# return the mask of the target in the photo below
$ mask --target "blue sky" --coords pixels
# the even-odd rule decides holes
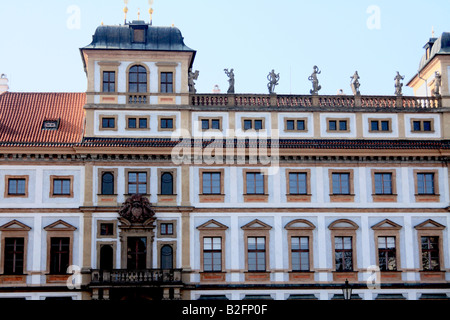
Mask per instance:
[[[394,94],[394,78],[397,71],[405,76],[404,84],[416,74],[423,51],[422,47],[431,36],[432,26],[437,36],[450,29],[450,0],[430,0],[426,1],[404,0],[389,1],[379,0],[316,1],[284,0],[271,1],[267,0],[154,0],[153,25],[168,26],[173,24],[181,30],[186,45],[198,51],[193,69],[201,72],[196,84],[197,92],[210,93],[216,83],[225,93],[228,85],[224,68],[235,68],[236,93],[267,93],[267,75],[273,68],[282,77],[275,91],[279,94],[308,94],[312,84],[307,80],[315,64],[322,71],[318,78],[322,87],[319,94],[335,94],[340,88],[350,95],[350,76],[357,70],[360,76],[361,94],[386,95]],[[86,90],[86,77],[82,65],[79,48],[89,44],[97,26],[102,22],[107,25],[124,24],[123,0],[31,0],[7,1],[1,0],[0,5],[0,73],[6,73],[10,81],[10,90],[21,92],[82,92]],[[129,0],[128,20],[137,19],[137,10],[141,9],[141,19],[148,21],[148,0]],[[406,87],[403,94],[412,94],[412,90]]]

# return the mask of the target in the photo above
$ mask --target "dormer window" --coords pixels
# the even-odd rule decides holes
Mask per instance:
[[[133,42],[138,43],[145,43],[145,29],[134,29],[133,32]]]
[[[59,126],[59,120],[44,120],[42,127],[42,130],[57,130]]]

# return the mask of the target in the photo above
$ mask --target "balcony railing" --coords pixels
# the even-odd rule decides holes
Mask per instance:
[[[329,96],[311,95],[284,95],[244,94],[193,94],[190,97],[192,106],[225,107],[223,106],[254,107],[279,107],[302,108],[310,107],[315,108],[327,107],[352,108],[384,108],[407,109],[411,108],[418,109],[441,108],[441,99],[437,97],[395,96],[368,96],[338,95]]]
[[[128,98],[128,103],[131,104],[148,104],[148,97],[147,95],[139,94],[135,94],[133,95],[129,95]]]
[[[120,285],[124,285],[165,284],[170,284],[181,283],[181,269],[155,269],[133,270],[120,269],[106,270],[100,270],[96,269],[91,271],[91,285],[105,285],[109,286]]]

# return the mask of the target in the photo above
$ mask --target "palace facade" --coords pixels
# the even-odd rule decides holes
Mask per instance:
[[[86,93],[16,93],[6,91],[0,94],[0,298],[39,300],[48,299],[103,300],[142,299],[277,299],[342,299],[345,279],[353,286],[352,299],[446,299],[450,298],[449,170],[450,148],[450,32],[428,40],[418,73],[406,84],[414,89],[414,96],[403,96],[400,89],[396,95],[367,96],[355,91],[353,95],[324,96],[316,93],[299,95],[221,93],[196,94],[192,76],[196,51],[186,46],[180,31],[174,27],[159,27],[137,20],[122,26],[98,26],[91,44],[79,50],[88,81]]]

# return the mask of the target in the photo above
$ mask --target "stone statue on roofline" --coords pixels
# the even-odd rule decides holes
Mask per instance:
[[[440,95],[441,80],[441,76],[438,70],[435,72],[434,87],[432,92],[435,97],[439,97]]]
[[[401,76],[397,70],[397,74],[395,78],[394,77],[395,83],[395,94],[398,96],[402,96],[402,91],[403,83],[400,81],[404,79],[404,76]]]
[[[274,69],[272,69],[272,71],[268,74],[267,78],[269,82],[267,86],[269,91],[269,94],[273,94],[275,89],[275,86],[278,85],[278,82],[280,78],[280,75],[275,73]]]
[[[308,80],[312,82],[312,87],[314,87],[310,90],[310,94],[313,95],[317,95],[319,90],[321,89],[321,87],[318,80],[317,75],[321,73],[321,72],[317,66],[314,66],[313,68],[313,72],[308,78]]]
[[[195,85],[194,80],[197,80],[199,75],[199,71],[197,70],[194,72],[192,72],[192,69],[190,69],[188,75],[188,79],[189,93],[194,94],[196,93]]]
[[[354,74],[351,78],[351,82],[350,84],[353,94],[356,95],[360,95],[360,93],[359,89],[360,85],[359,80],[360,78],[357,71],[356,70]]]
[[[231,70],[225,69],[224,70],[225,73],[228,77],[229,87],[227,93],[230,94],[234,94],[235,92],[235,82],[234,69],[229,69]]]

